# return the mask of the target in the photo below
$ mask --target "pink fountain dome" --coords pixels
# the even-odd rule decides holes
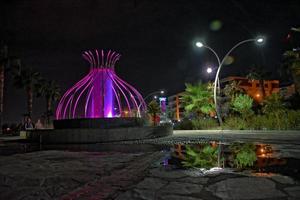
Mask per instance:
[[[67,91],[62,97],[58,105],[56,112],[56,119],[92,118],[101,118],[124,117],[138,117],[142,115],[139,113],[146,111],[146,105],[140,93],[132,86],[116,75],[115,70],[115,65],[121,55],[115,52],[110,50],[106,52],[103,50],[96,50],[92,51],[85,51],[82,55],[90,64],[90,72]]]

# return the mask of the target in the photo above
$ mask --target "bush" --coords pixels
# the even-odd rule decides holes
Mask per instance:
[[[183,166],[186,167],[191,167],[204,168],[208,169],[214,167],[216,167],[218,162],[218,149],[217,147],[213,147],[208,144],[204,146],[203,149],[199,149],[192,147],[188,145],[186,147],[186,157],[184,161],[182,161]]]
[[[247,95],[242,94],[238,94],[240,95],[235,96],[231,103],[232,109],[237,112],[241,114],[241,116],[245,119],[251,116],[253,113],[252,108],[251,110],[253,103],[253,99]]]
[[[256,115],[251,118],[247,123],[247,127],[251,129],[260,130],[299,130],[300,128],[300,111],[289,110],[285,110],[287,111],[281,113],[280,118],[280,120],[276,120],[276,114],[278,113],[273,113],[273,112],[263,115]]]
[[[191,130],[193,129],[193,125],[191,120],[185,119],[183,119],[183,120],[175,124],[173,128],[175,130]]]
[[[300,110],[290,110],[288,111],[287,112],[287,116],[285,118],[287,127],[285,128],[288,129],[294,129],[299,130],[300,128]]]
[[[223,127],[225,129],[230,129],[243,130],[248,129],[248,127],[247,123],[243,118],[237,117],[228,117],[225,121]]]
[[[233,165],[236,167],[241,169],[244,168],[253,166],[255,161],[257,160],[256,151],[255,151],[256,149],[255,145],[250,143],[234,143],[229,146],[229,148],[234,156],[233,161]]]
[[[193,129],[195,130],[199,130],[204,129],[204,130],[211,129],[216,129],[218,126],[218,124],[216,120],[212,118],[201,118],[203,119],[198,119],[192,120]]]

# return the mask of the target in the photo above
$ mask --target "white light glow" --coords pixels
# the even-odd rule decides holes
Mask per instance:
[[[200,48],[204,46],[203,43],[199,42],[196,42],[196,46]]]

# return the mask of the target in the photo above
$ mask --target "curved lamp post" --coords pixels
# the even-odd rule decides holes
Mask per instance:
[[[210,50],[216,57],[219,65],[217,70],[214,82],[214,100],[216,111],[217,116],[219,123],[220,127],[222,124],[222,120],[218,105],[217,100],[217,85],[219,82],[219,76],[221,68],[224,63],[226,59],[234,49],[243,44],[249,42],[255,42],[259,44],[261,44],[264,42],[264,38],[262,37],[256,37],[258,38],[244,40],[238,43],[231,48],[226,54],[223,58],[221,62],[219,58],[219,57],[215,51],[210,47],[200,42],[197,42],[196,45],[198,47],[204,47]],[[219,87],[219,92],[220,90],[220,84]]]
[[[218,69],[220,65],[220,59],[218,55],[211,47],[206,45],[201,42],[196,42],[196,46],[200,48],[205,48],[212,52],[216,58],[218,63]],[[207,73],[211,73],[212,72],[212,68],[208,67],[210,68],[207,68]],[[218,91],[220,91],[220,83],[218,79],[217,83],[218,85],[217,84],[218,88]]]
[[[222,123],[222,118],[220,112],[217,101],[217,90],[216,85],[219,78],[219,74],[222,66],[227,58],[231,52],[239,46],[245,43],[250,42],[255,42],[259,44],[262,44],[264,42],[264,38],[260,37],[258,37],[254,39],[250,39],[244,40],[238,43],[231,48],[223,58],[220,64],[216,73],[216,75],[214,83],[215,84],[214,89],[214,99],[216,110],[217,115],[220,126],[221,126],[223,122]]]
[[[144,101],[151,96],[155,94],[156,94],[160,93],[158,94],[163,94],[166,92],[164,90],[160,90],[152,92],[145,96],[147,97],[143,98]],[[143,104],[139,104],[138,109],[139,117],[141,117],[139,110],[140,110],[140,106]]]

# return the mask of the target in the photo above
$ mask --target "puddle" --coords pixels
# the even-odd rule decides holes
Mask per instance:
[[[187,145],[177,144],[170,148],[169,152],[162,164],[169,167],[179,169],[177,168],[185,169],[206,168],[206,170],[213,169],[220,167],[224,169],[232,169],[238,172],[245,172],[255,174],[258,176],[265,176],[269,174],[280,174],[292,177],[295,179],[300,180],[300,175],[299,171],[300,167],[300,160],[295,158],[280,157],[281,154],[280,149],[276,149],[273,145],[267,144],[239,143],[227,144],[215,142],[209,142],[211,143],[193,144]]]
[[[5,143],[0,145],[0,156],[7,156],[15,154],[49,150],[67,151],[80,152],[78,151],[97,152],[115,152],[130,153],[153,152],[163,150],[166,155],[162,164],[169,167],[187,169],[200,168],[202,163],[204,167],[208,168],[219,167],[226,169],[234,170],[242,172],[250,172],[259,176],[266,176],[271,173],[286,175],[298,180],[300,180],[300,175],[299,171],[300,167],[300,159],[293,157],[284,157],[286,149],[282,150],[279,145],[271,144],[247,143],[234,143],[235,145],[227,143],[221,143],[213,141],[208,143],[194,144],[186,145],[182,144],[178,144],[171,146],[162,146],[150,144],[71,144],[49,145],[44,145],[28,143]],[[243,149],[252,148],[252,154],[246,151],[240,155],[240,163],[235,163],[236,154]],[[255,161],[253,161],[253,165],[248,165],[251,157],[255,156]],[[191,155],[187,160],[189,150]],[[201,152],[206,148],[206,153]],[[246,148],[242,146],[246,144]]]

